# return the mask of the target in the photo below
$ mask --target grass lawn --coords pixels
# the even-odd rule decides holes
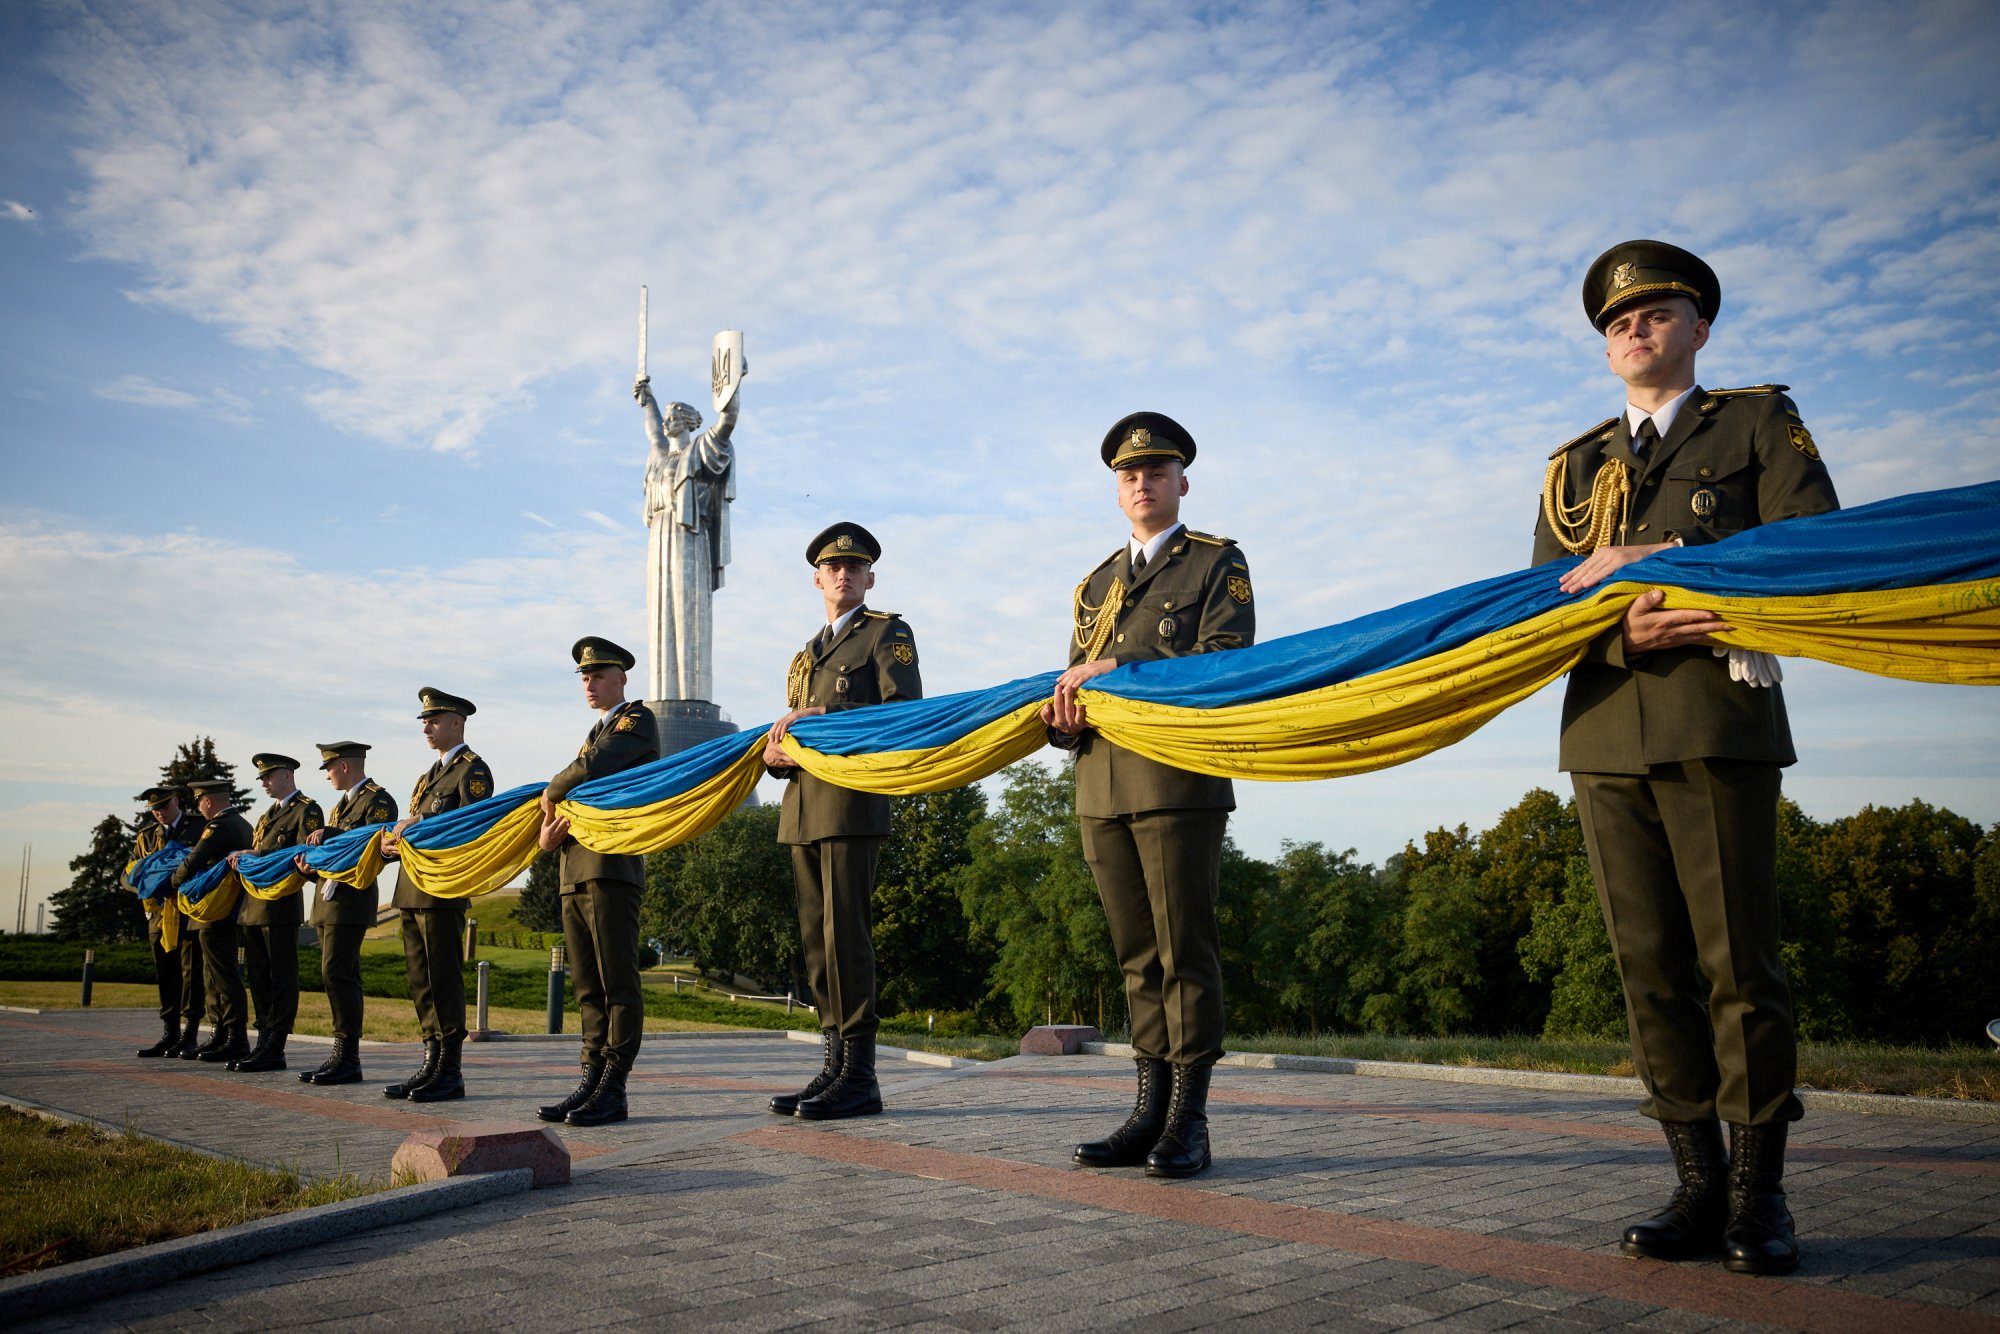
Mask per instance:
[[[1231,1036],[1227,1045],[1232,1050],[1493,1068],[1625,1076],[1634,1075],[1629,1045],[1622,1041],[1582,1039],[1553,1040],[1525,1037],[1422,1038],[1369,1035],[1266,1034]],[[1799,1084],[1802,1088],[2000,1102],[2000,1054],[1986,1047],[1958,1046],[1941,1049],[1906,1048],[1876,1044],[1807,1042],[1799,1049]]]
[[[118,1136],[0,1108],[0,1276],[9,1276],[381,1190],[389,1183],[344,1175],[305,1182],[295,1173],[257,1168],[200,1155],[127,1132]]]

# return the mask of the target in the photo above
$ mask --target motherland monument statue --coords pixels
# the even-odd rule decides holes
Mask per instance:
[[[712,595],[721,587],[729,558],[729,507],[735,496],[733,431],[738,418],[741,381],[747,372],[741,331],[724,331],[714,335],[711,363],[711,398],[717,421],[704,432],[700,412],[680,401],[661,408],[653,396],[647,371],[648,313],[646,289],[642,287],[638,368],[633,394],[643,408],[650,449],[644,483],[644,515],[649,531],[647,582],[648,628],[648,703],[659,722],[663,755],[736,730],[714,701]]]

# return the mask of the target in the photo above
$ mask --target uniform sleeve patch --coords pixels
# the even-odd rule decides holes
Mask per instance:
[[[617,720],[614,726],[614,731],[621,732],[628,732],[634,730],[638,721],[636,715],[626,714]]]
[[[1231,598],[1240,604],[1247,605],[1252,601],[1252,589],[1249,577],[1242,575],[1229,575],[1225,581],[1226,591]]]
[[[914,665],[916,658],[913,644],[903,642],[897,642],[892,647],[892,654],[896,662],[905,666]]]
[[[489,785],[482,777],[474,776],[469,780],[468,789],[472,797],[476,799],[483,799],[489,792]]]
[[[1802,423],[1794,422],[1788,424],[1789,441],[1795,449],[1810,460],[1819,461],[1821,456],[1810,432]]]

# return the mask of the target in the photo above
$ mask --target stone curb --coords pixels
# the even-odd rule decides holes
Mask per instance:
[[[1644,1088],[1636,1078],[1294,1055],[1237,1052],[1224,1055],[1217,1063],[1225,1067],[1286,1070],[1623,1096],[1644,1097]],[[1884,1115],[1975,1124],[2000,1124],[2000,1103],[1977,1101],[1800,1089],[1797,1096],[1808,1109],[1868,1115]],[[1130,1057],[1137,1055],[1129,1043],[1082,1043],[1083,1054]]]
[[[210,1270],[240,1264],[290,1250],[527,1191],[531,1187],[532,1171],[521,1168],[397,1188],[372,1196],[306,1209],[60,1266],[53,1270],[0,1280],[0,1326],[10,1326],[29,1319]]]

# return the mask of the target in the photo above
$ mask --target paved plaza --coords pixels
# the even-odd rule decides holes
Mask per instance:
[[[1266,1069],[1219,1068],[1210,1105],[1218,1164],[1190,1183],[1070,1168],[1069,1148],[1112,1127],[1130,1104],[1131,1062],[1107,1056],[1023,1057],[981,1066],[883,1061],[886,1116],[826,1125],[782,1120],[762,1110],[768,1094],[796,1089],[817,1067],[819,1047],[774,1035],[650,1036],[631,1084],[634,1118],[618,1126],[563,1131],[576,1165],[572,1182],[101,1300],[20,1329],[794,1329],[1094,1329],[1579,1330],[1618,1329],[2000,1330],[2000,1124],[1814,1110],[1795,1130],[1788,1185],[1806,1251],[1801,1270],[1784,1280],[1731,1276],[1713,1262],[1674,1265],[1622,1258],[1614,1245],[1620,1226],[1663,1203],[1669,1175],[1664,1143],[1622,1095]],[[379,1174],[408,1133],[461,1121],[527,1120],[575,1083],[574,1045],[524,1039],[467,1046],[465,1100],[421,1106],[383,1099],[380,1089],[416,1064],[414,1046],[366,1046],[364,1085],[311,1089],[289,1074],[238,1076],[202,1063],[134,1059],[158,1024],[140,1011],[0,1013],[0,1096],[184,1144],[306,1171]],[[318,1064],[325,1049],[295,1042],[293,1070]]]

